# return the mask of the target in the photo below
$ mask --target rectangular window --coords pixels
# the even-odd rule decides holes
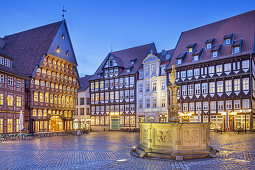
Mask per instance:
[[[3,105],[4,103],[4,98],[2,93],[0,93],[0,105]]]
[[[242,68],[245,69],[249,69],[249,60],[246,60],[242,61]]]
[[[225,83],[225,91],[228,92],[232,92],[232,80],[226,80]]]
[[[194,55],[193,57],[193,61],[198,61],[199,60],[199,56],[198,55]]]
[[[227,100],[226,103],[226,109],[231,110],[232,110],[232,100]]]
[[[228,39],[225,39],[224,44],[226,45],[230,45],[231,41],[230,38],[226,38]]]
[[[80,105],[84,105],[84,97],[83,97],[81,98],[80,99]]]
[[[152,75],[156,75],[156,66],[154,64],[152,67]]]
[[[181,71],[181,78],[186,78],[186,71]]]
[[[200,74],[200,69],[198,68],[196,69],[194,69],[194,76],[199,76]]]
[[[207,43],[206,45],[206,49],[211,49],[212,44],[211,43]]]
[[[218,56],[218,51],[213,51],[212,54],[213,59],[214,58]]]
[[[214,74],[215,70],[214,72],[214,66],[210,66],[209,69],[209,74]]]
[[[237,47],[233,47],[233,54],[240,53],[240,46],[235,46]]]
[[[183,111],[186,112],[188,111],[188,103],[183,103]]]
[[[192,102],[193,103],[189,103],[189,111],[194,111],[194,103]]]
[[[228,64],[224,64],[224,71],[226,72],[230,72],[231,70],[231,63],[226,63]]]
[[[13,96],[12,95],[8,95],[7,98],[7,105],[9,106],[13,106]]]
[[[212,93],[210,94],[215,93],[215,82],[210,82],[209,85],[209,89],[210,87],[209,92]]]
[[[119,91],[115,91],[115,101],[119,101]]]
[[[182,88],[182,95],[185,96],[187,95],[187,85],[183,85]]]
[[[217,65],[216,68],[216,72],[218,73],[222,73],[222,65]]]
[[[217,91],[218,93],[222,93],[223,91],[223,81],[217,81]]]
[[[17,102],[16,103],[17,107],[21,107],[21,97],[17,96]]]
[[[4,119],[0,118],[0,133],[3,133],[3,120]]]
[[[240,105],[240,103],[241,105],[240,100],[234,100],[234,109],[240,109],[241,108]]]
[[[182,59],[177,59],[177,65],[182,64]]]
[[[249,78],[243,78],[243,91],[249,90]]]
[[[4,75],[2,73],[0,76],[0,83],[4,83]]]
[[[208,83],[202,83],[202,94],[207,94],[208,92]]]
[[[157,107],[157,100],[158,99],[154,98],[152,100],[152,105],[154,108]]]
[[[187,70],[187,77],[192,77],[193,75],[193,70]]]
[[[130,77],[130,85],[131,87],[134,86],[135,82],[135,78],[134,77]]]
[[[8,133],[12,133],[13,131],[13,119],[7,119],[7,124],[8,122],[7,127],[7,131]]]
[[[149,92],[150,90],[150,85],[148,81],[146,84],[146,92]]]
[[[124,100],[124,91],[120,91],[120,99],[121,101]]]
[[[200,95],[200,84],[195,84],[195,93],[196,95]]]
[[[224,101],[218,101],[218,110],[219,110],[223,111],[224,109]]]
[[[234,91],[240,91],[240,79],[235,79],[234,82]]]
[[[166,83],[165,82],[161,82],[161,90],[165,90],[166,88]]]
[[[17,80],[16,87],[20,88],[21,86],[21,80]]]
[[[146,107],[149,108],[150,108],[150,99],[146,99]]]
[[[193,96],[194,86],[195,85],[191,84],[189,85],[188,86],[188,94],[189,96]]]
[[[8,85],[14,86],[13,85],[13,77],[8,77]]]
[[[156,91],[156,82],[153,82],[152,85],[152,90],[155,91]]]
[[[161,67],[161,75],[166,75],[165,71],[166,65],[161,65],[160,69]]]
[[[145,68],[146,72],[145,75],[148,76],[150,75],[150,68],[148,67]]]
[[[44,93],[42,92],[40,92],[40,102],[44,102]]]
[[[100,81],[100,89],[103,90],[104,88],[104,81]]]
[[[84,115],[84,108],[80,108],[80,115]]]
[[[124,86],[127,87],[129,86],[129,77],[126,77],[124,81]]]
[[[208,102],[203,102],[203,110],[208,110],[209,109],[208,104]]]
[[[163,98],[161,100],[161,107],[166,107],[166,100],[167,99]]]
[[[201,102],[196,102],[196,111],[201,111]]]
[[[249,99],[243,99],[242,102],[242,108],[245,109],[249,109],[250,108],[249,104],[250,106],[249,101]]]
[[[19,132],[20,119],[16,119],[16,132]]]
[[[216,109],[216,101],[211,101],[210,104],[210,110],[211,110],[215,111]]]

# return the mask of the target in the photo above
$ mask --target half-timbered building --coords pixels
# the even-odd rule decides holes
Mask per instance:
[[[58,22],[36,28],[18,33],[3,37],[6,44],[3,50],[12,56],[16,64],[15,67],[19,72],[28,79],[25,83],[26,93],[25,124],[25,128],[32,132],[63,131],[72,129],[73,113],[75,110],[75,101],[77,97],[77,90],[79,87],[77,68],[77,64],[67,27],[65,20]]]
[[[21,76],[16,68],[17,66],[15,62],[14,63],[14,58],[5,52],[3,50],[6,44],[4,40],[0,38],[0,134],[4,134],[19,133],[22,128],[21,126],[20,128],[20,113],[25,111],[25,77]]]
[[[113,52],[109,53],[98,69],[90,80],[91,118],[91,124],[92,130],[118,130],[124,128],[136,128],[136,81],[138,76],[137,72],[141,65],[144,59],[149,53],[156,54],[156,49],[154,43],[149,44]]]
[[[246,13],[223,20],[193,29],[182,33],[177,44],[171,61],[167,69],[168,75],[168,81],[172,65],[176,65],[176,82],[180,87],[178,96],[179,106],[179,114],[181,122],[211,122],[211,129],[227,129],[231,130],[242,129],[252,129],[254,125],[254,52],[255,46],[254,42],[255,32],[255,11],[251,11]]]

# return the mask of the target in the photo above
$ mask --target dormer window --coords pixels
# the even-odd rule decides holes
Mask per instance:
[[[68,50],[66,53],[66,57],[67,55],[69,58],[70,54]]]
[[[182,59],[177,59],[177,64],[179,64],[177,65],[182,64]]]
[[[224,38],[224,45],[227,45],[225,46],[230,45],[232,44],[232,42],[234,34],[233,33],[231,34],[225,35]]]
[[[109,62],[109,66],[112,67],[113,65],[113,61],[111,59]]]
[[[206,44],[206,49],[211,49],[212,44],[211,43],[207,43],[209,44]]]
[[[130,73],[130,69],[127,69],[127,73]]]
[[[59,53],[60,53],[60,49],[61,48],[57,47],[56,52]]]
[[[65,39],[65,35],[63,33],[62,35],[62,39]]]
[[[235,46],[237,47],[233,47],[233,54],[240,53],[240,46]]]
[[[134,60],[131,60],[130,64],[133,65],[134,65]]]
[[[193,51],[193,48],[189,48],[188,51],[190,53],[194,52]]]
[[[194,55],[193,57],[193,61],[198,61],[199,60],[199,56],[198,55]]]
[[[187,46],[188,50],[188,53],[193,53],[194,48],[195,50],[196,44],[195,42],[194,44],[190,44]]]
[[[214,51],[213,50],[212,55],[213,58],[218,57],[218,51]]]

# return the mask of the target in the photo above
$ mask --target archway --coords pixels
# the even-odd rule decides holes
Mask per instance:
[[[63,120],[58,116],[52,116],[49,121],[49,131],[63,131]]]

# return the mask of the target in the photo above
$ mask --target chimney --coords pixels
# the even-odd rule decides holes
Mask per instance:
[[[4,38],[3,40],[0,36],[0,49],[3,49],[4,45],[5,47],[5,43]]]

